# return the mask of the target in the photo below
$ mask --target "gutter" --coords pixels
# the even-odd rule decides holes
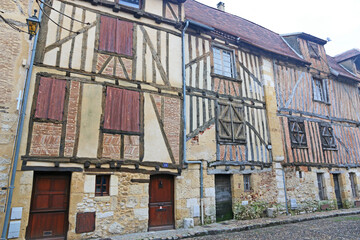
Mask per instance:
[[[190,164],[200,164],[200,204],[201,220],[201,224],[204,225],[204,215],[203,192],[203,162],[201,161],[187,161],[186,154],[186,144],[187,140],[186,133],[186,123],[187,125],[186,116],[186,79],[185,56],[185,33],[190,24],[194,27],[199,28],[209,31],[211,31],[215,29],[202,24],[191,20],[187,20],[186,19],[184,29],[183,27],[181,38],[182,36],[182,79],[183,87],[182,85],[183,105],[183,113],[182,111],[183,119],[183,163],[187,165]]]
[[[10,184],[9,189],[9,193],[6,205],[6,211],[1,238],[1,240],[5,240],[6,238],[9,223],[10,213],[12,201],[15,179],[17,168],[20,148],[25,116],[26,112],[26,108],[27,104],[31,78],[32,74],[34,60],[37,44],[39,32],[35,36],[34,43],[32,49],[31,58],[29,68],[27,72],[26,79],[24,87],[23,95],[20,112],[20,118],[18,122],[18,127],[16,135],[16,142],[14,147],[15,149],[13,156],[13,164],[12,168]],[[42,2],[39,11],[39,15],[38,20],[41,22],[43,4]]]

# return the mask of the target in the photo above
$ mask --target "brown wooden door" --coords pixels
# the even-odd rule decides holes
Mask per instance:
[[[66,235],[68,227],[68,213],[70,181],[70,175],[58,174],[36,174],[34,182],[32,199],[29,222],[27,235],[27,239],[66,239]]]
[[[216,221],[221,221],[228,220],[233,218],[232,205],[231,183],[230,179],[230,175],[215,175],[215,182],[216,214]]]
[[[339,209],[343,207],[342,204],[341,193],[339,181],[339,174],[333,174],[334,185],[336,198],[337,202],[337,205]]]
[[[173,176],[165,175],[154,175],[150,177],[149,196],[150,194],[149,205],[149,230],[155,230],[174,229],[174,183]]]

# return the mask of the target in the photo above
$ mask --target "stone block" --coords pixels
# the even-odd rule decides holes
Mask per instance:
[[[186,229],[193,228],[194,226],[194,219],[192,218],[184,218],[184,228]]]
[[[138,209],[134,209],[134,217],[139,220],[147,220],[148,218],[148,208],[140,208]]]
[[[116,175],[112,175],[110,178],[110,196],[117,196],[118,194],[118,177]]]
[[[143,190],[144,190],[142,186],[143,185],[137,184],[135,185],[130,185],[129,188],[129,195],[139,195],[143,194]]]
[[[196,198],[190,198],[192,199],[187,199],[187,205],[185,205],[189,208],[193,206],[198,204],[198,199]]]
[[[113,222],[115,223],[111,224],[108,230],[110,233],[115,234],[121,234],[123,231],[124,227],[120,224],[117,222]]]
[[[85,175],[84,189],[84,193],[95,193],[95,183],[96,175]]]
[[[215,197],[215,188],[205,188],[205,197]]]
[[[104,218],[108,218],[113,216],[114,214],[114,212],[112,211],[108,212],[104,212],[96,213],[96,217],[100,219]]]
[[[267,216],[271,218],[277,217],[276,216],[276,209],[274,208],[268,208],[267,211]]]

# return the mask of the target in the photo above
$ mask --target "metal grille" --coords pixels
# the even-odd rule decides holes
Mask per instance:
[[[243,175],[244,183],[244,191],[249,191],[251,190],[251,186],[250,177],[252,175],[249,174],[245,174],[247,175]]]
[[[322,145],[325,150],[337,149],[337,148],[333,132],[333,128],[328,124],[323,123],[319,123],[320,137],[321,137]]]

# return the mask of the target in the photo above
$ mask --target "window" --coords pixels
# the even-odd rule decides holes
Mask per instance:
[[[106,96],[104,116],[104,128],[108,129],[121,131],[138,133],[140,130],[140,94],[139,92],[122,89],[111,87],[107,87]]]
[[[357,57],[356,61],[355,59],[355,66],[358,73],[360,73],[360,57]]]
[[[354,198],[358,197],[357,188],[356,176],[355,173],[349,173],[350,180],[352,192]]]
[[[319,196],[320,200],[326,200],[325,189],[324,181],[323,177],[323,173],[317,173],[318,188],[319,192]]]
[[[238,106],[234,104],[218,103],[218,115],[217,119],[218,135],[218,141],[221,143],[245,143],[246,140],[245,131],[244,111],[242,106]]]
[[[119,3],[126,6],[137,8],[139,8],[140,4],[140,1],[138,0],[119,0]]]
[[[294,149],[295,148],[307,147],[307,142],[305,132],[305,126],[303,121],[301,121],[293,119],[289,119],[289,126],[291,145]]]
[[[99,50],[101,50],[129,56],[132,56],[133,34],[133,25],[132,23],[109,17],[105,16],[101,16],[100,30],[99,43]]]
[[[308,46],[310,57],[313,58],[320,59],[319,50],[318,45],[317,44],[312,42],[308,42]]]
[[[315,100],[328,103],[328,97],[327,84],[327,80],[323,79],[314,78],[314,100]]]
[[[109,196],[109,183],[110,175],[97,175],[96,178],[95,195],[96,196]]]
[[[326,150],[337,149],[336,146],[335,137],[334,139],[333,129],[329,124],[323,123],[319,123],[320,134],[322,145],[322,147]]]
[[[50,78],[41,77],[39,82],[39,86],[37,99],[35,113],[35,117],[43,119],[49,119],[61,121],[63,117],[64,102],[65,98],[66,86],[66,80],[61,80]]]
[[[217,74],[228,77],[235,77],[234,71],[233,60],[233,55],[231,51],[229,51],[222,49],[214,47],[213,49],[214,69],[214,73]]]
[[[251,181],[250,179],[251,175],[249,174],[245,174],[247,175],[243,175],[244,187],[244,191],[250,191],[251,189]]]

